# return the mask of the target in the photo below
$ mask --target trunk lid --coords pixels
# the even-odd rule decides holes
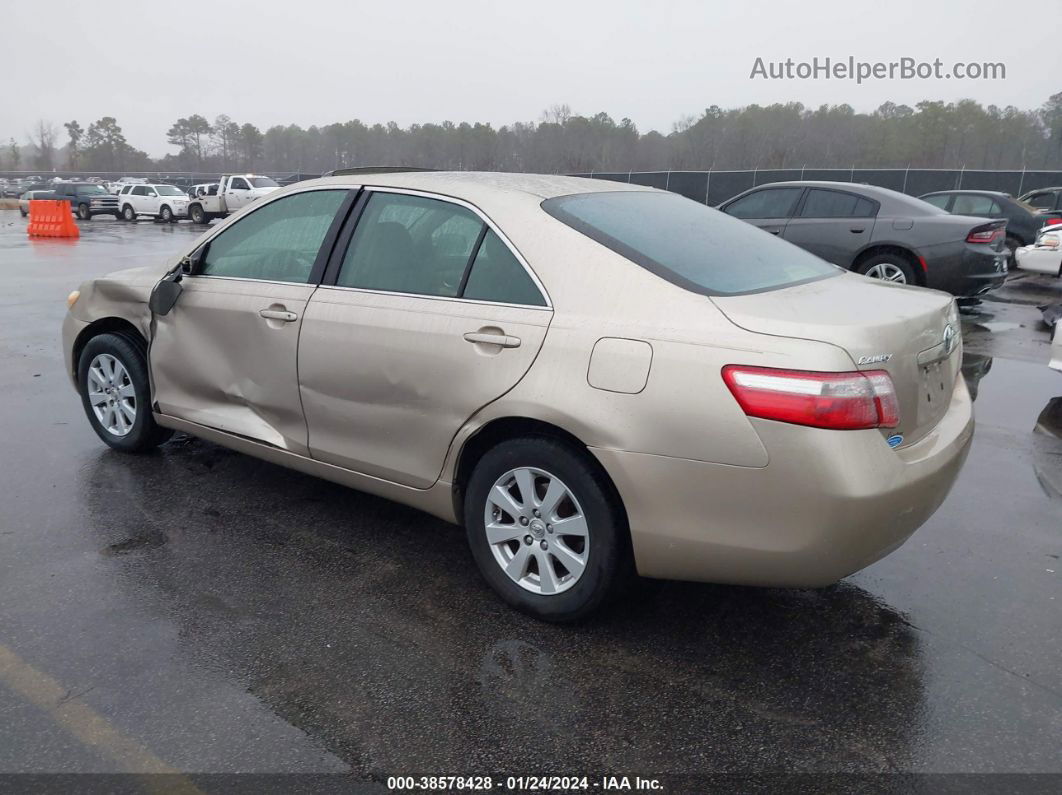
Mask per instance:
[[[711,297],[714,304],[738,327],[757,333],[827,342],[847,351],[856,370],[887,370],[895,385],[900,408],[899,427],[881,430],[884,436],[902,435],[901,447],[914,443],[934,428],[946,412],[961,364],[961,342],[960,325],[952,297],[944,293],[877,281],[847,272],[839,276],[792,287],[747,295]]]

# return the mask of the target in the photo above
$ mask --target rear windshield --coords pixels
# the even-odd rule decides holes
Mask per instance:
[[[710,295],[731,295],[775,289],[824,278],[841,273],[840,269],[791,244],[778,239],[752,225],[673,193],[631,191],[580,194],[549,199],[542,203],[543,209],[557,219],[665,279],[692,291]]]

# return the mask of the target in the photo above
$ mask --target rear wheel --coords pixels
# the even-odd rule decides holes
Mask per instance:
[[[92,338],[82,351],[78,366],[78,388],[87,417],[97,435],[110,447],[126,452],[141,452],[154,448],[172,436],[172,431],[157,425],[152,415],[145,346],[143,341],[131,334],[105,333]]]
[[[487,452],[477,464],[467,487],[464,510],[466,529],[472,554],[484,578],[507,603],[524,612],[547,621],[574,621],[587,616],[618,594],[629,578],[632,568],[626,519],[604,475],[582,453],[564,442],[542,436],[507,441]]]
[[[879,254],[871,257],[859,266],[859,272],[869,277],[895,283],[917,285],[918,283],[915,273],[909,262],[901,256],[893,254]]]
[[[137,215],[132,206],[127,204],[122,211],[122,216],[126,221],[131,222],[135,222],[137,219]]]
[[[78,205],[76,213],[78,218],[82,220],[91,220],[91,212],[88,204],[82,203]]]
[[[27,217],[28,215],[28,211],[20,207],[20,213],[22,217]]]

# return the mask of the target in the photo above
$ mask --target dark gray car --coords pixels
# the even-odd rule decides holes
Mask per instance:
[[[952,215],[917,198],[883,188],[849,183],[801,181],[764,184],[724,202],[719,209],[774,234],[844,268],[877,278],[940,289],[961,297],[972,297],[986,292],[1003,283],[1006,275],[1005,220]]]
[[[953,214],[991,218],[1003,218],[1006,222],[1006,242],[1009,266],[1015,267],[1014,252],[1019,247],[1033,244],[1042,228],[1057,217],[1058,213],[1044,214],[1038,213],[1036,208],[1003,192],[980,190],[958,190],[940,191],[922,195],[921,199]]]

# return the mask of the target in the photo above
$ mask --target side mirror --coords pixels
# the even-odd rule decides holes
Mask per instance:
[[[181,284],[167,276],[154,287],[149,300],[149,308],[153,314],[162,316],[168,314],[176,303],[183,289]]]

